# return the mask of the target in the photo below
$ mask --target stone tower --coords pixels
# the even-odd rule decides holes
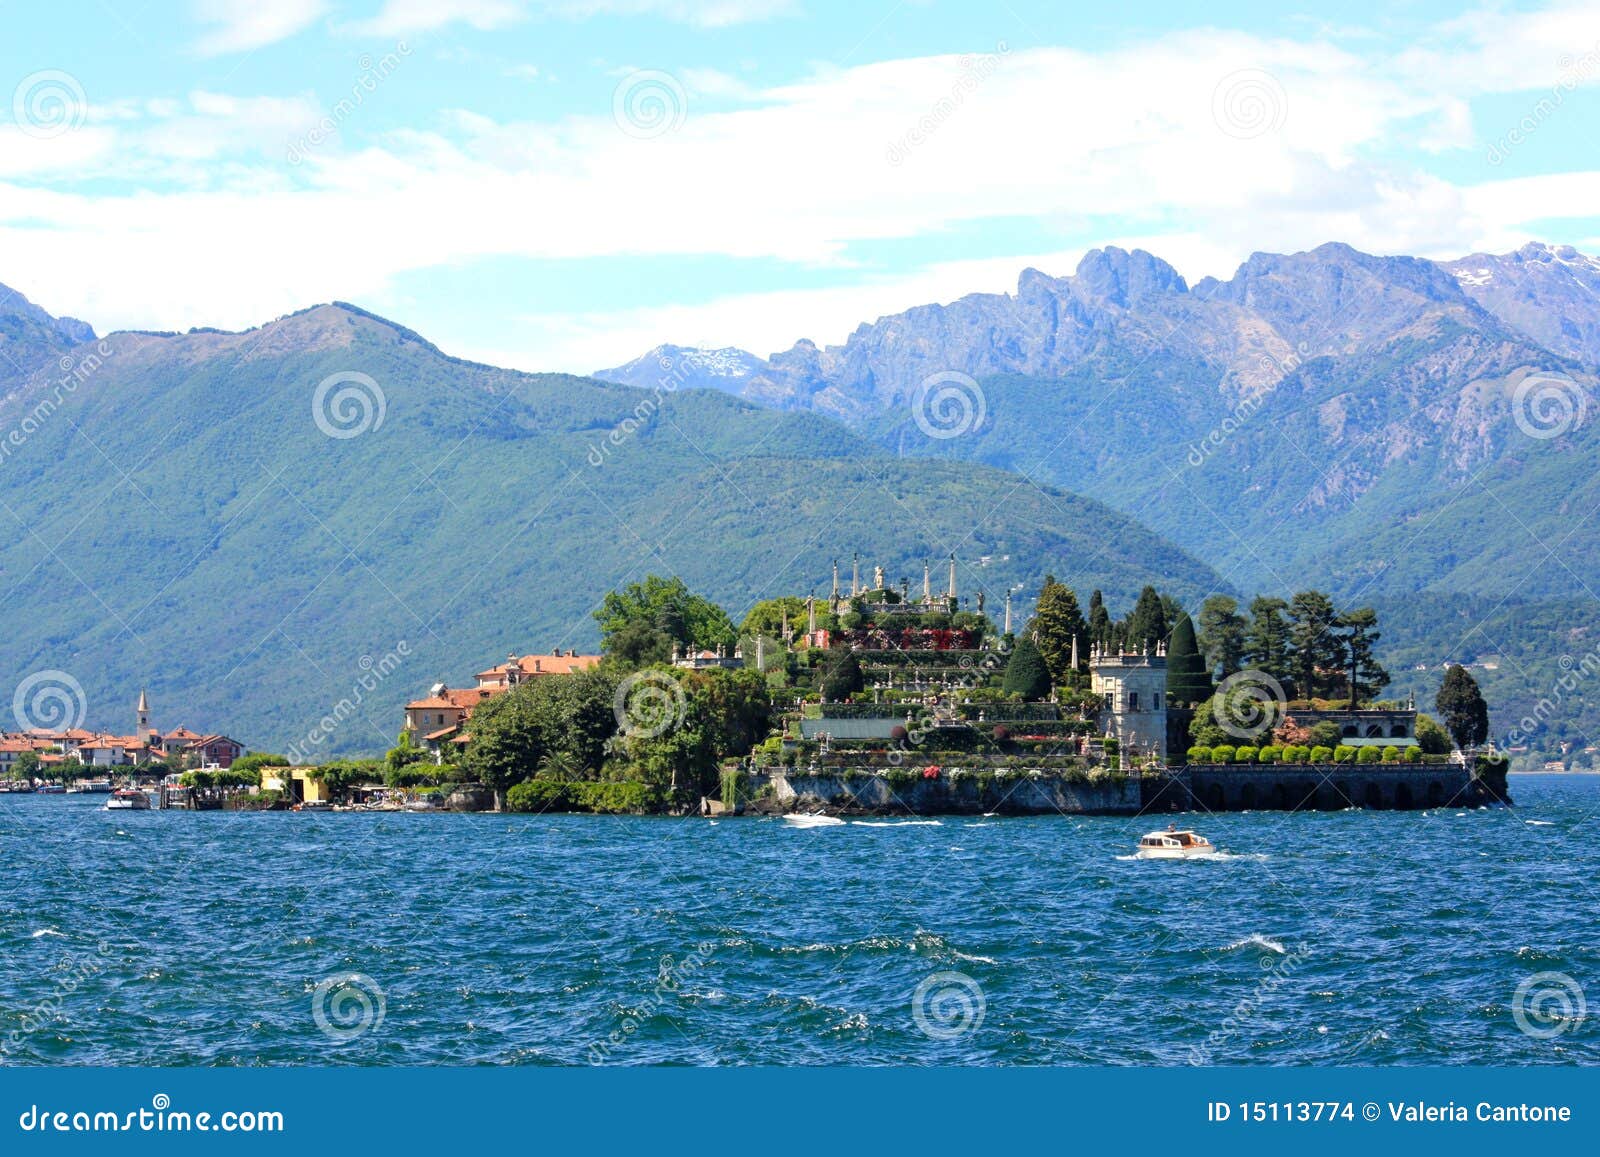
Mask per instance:
[[[1101,697],[1104,705],[1099,717],[1100,731],[1118,739],[1128,764],[1133,756],[1151,753],[1164,762],[1167,757],[1167,715],[1166,704],[1167,658],[1162,647],[1156,654],[1123,654],[1096,647],[1091,659],[1092,692]]]

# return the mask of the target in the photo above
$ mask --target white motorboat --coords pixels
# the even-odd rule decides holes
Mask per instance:
[[[1149,833],[1141,838],[1136,854],[1137,858],[1152,859],[1179,859],[1202,858],[1218,855],[1218,850],[1210,841],[1191,830],[1170,827],[1166,830]]]
[[[142,790],[136,789],[124,789],[113,792],[104,806],[106,810],[148,810],[152,807],[148,794]]]
[[[787,824],[799,828],[810,828],[843,825],[845,821],[836,817],[819,814],[793,814],[782,817]]]

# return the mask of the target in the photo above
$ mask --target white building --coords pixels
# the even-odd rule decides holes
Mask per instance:
[[[1167,755],[1167,657],[1163,646],[1154,654],[1116,654],[1097,648],[1091,657],[1092,691],[1102,697],[1104,705],[1100,719],[1102,733],[1116,737],[1126,758],[1125,766],[1131,765],[1141,755],[1151,754],[1164,761]]]

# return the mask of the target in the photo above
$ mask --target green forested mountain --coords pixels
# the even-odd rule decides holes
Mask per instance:
[[[11,532],[0,541],[0,663],[14,684],[37,670],[63,671],[86,689],[89,727],[128,730],[137,689],[148,686],[157,725],[223,730],[259,748],[346,752],[387,747],[400,725],[399,705],[440,678],[456,686],[507,653],[597,645],[593,609],[609,589],[650,572],[677,574],[740,617],[757,598],[827,590],[831,560],[860,550],[864,565],[920,584],[922,559],[957,555],[959,591],[998,612],[1007,587],[1036,589],[1044,572],[1125,605],[1149,582],[1191,601],[1224,584],[1211,569],[1108,506],[968,463],[899,459],[820,414],[774,412],[711,390],[661,394],[566,376],[518,374],[453,360],[413,334],[349,307],[325,305],[246,333],[116,334],[102,340],[103,362],[56,408],[37,408],[52,386],[43,371],[0,405],[0,430],[16,433],[0,466],[0,504]],[[331,722],[320,748],[304,737]]]

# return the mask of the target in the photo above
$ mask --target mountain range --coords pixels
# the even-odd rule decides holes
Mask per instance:
[[[63,362],[50,361],[0,401],[0,504],[11,532],[0,539],[0,666],[17,684],[34,673],[84,693],[88,726],[127,732],[139,689],[147,686],[157,726],[225,731],[257,749],[332,754],[386,749],[401,726],[400,706],[439,680],[458,687],[508,654],[598,646],[594,611],[607,591],[652,572],[679,575],[740,618],[757,598],[828,591],[834,558],[920,585],[923,563],[957,555],[959,594],[999,616],[1007,589],[1035,590],[1048,569],[1125,607],[1147,582],[1194,600],[1222,582],[1212,569],[1106,505],[972,463],[898,459],[822,415],[772,410],[715,391],[686,389],[664,396],[572,376],[518,373],[451,359],[417,334],[354,307],[334,303],[245,332],[115,333],[63,356],[76,362],[73,389],[60,389]],[[30,330],[35,365],[60,331],[42,323]]]
[[[772,593],[826,592],[834,558],[916,585],[926,562],[957,555],[959,592],[998,615],[1007,590],[1026,602],[1047,572],[1125,612],[1146,582],[1195,607],[1205,595],[1329,589],[1342,605],[1377,604],[1396,691],[1431,698],[1443,660],[1475,663],[1503,733],[1600,641],[1595,423],[1596,261],[1570,249],[1539,247],[1442,263],[1328,245],[1304,254],[1255,254],[1228,280],[1187,281],[1145,251],[1093,250],[1067,278],[1025,270],[1014,294],[981,294],[880,319],[827,349],[805,341],[774,357],[667,346],[592,378],[514,372],[451,358],[415,332],[347,304],[320,305],[245,332],[95,333],[3,292],[0,307],[0,505],[14,528],[0,543],[0,664],[16,678],[52,671],[83,687],[90,726],[124,731],[138,687],[148,685],[158,724],[227,731],[256,747],[340,754],[388,746],[403,702],[437,680],[457,686],[507,653],[596,646],[592,611],[607,590],[652,572],[677,574],[735,614]],[[1582,749],[1600,718],[1578,691],[1529,738],[1535,750]]]

